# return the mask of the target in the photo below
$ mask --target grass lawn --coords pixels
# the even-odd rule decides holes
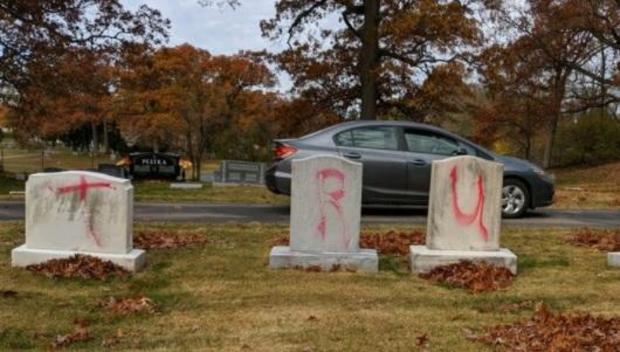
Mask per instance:
[[[189,202],[235,203],[268,204],[288,204],[290,198],[283,196],[275,195],[263,186],[229,186],[215,187],[210,184],[204,184],[202,189],[196,190],[188,190],[170,189],[169,182],[147,181],[134,183],[136,201]]]
[[[556,208],[620,208],[620,162],[616,162],[594,167],[587,167],[562,169],[552,170],[556,177]]]
[[[0,296],[0,350],[48,349],[55,336],[72,332],[74,319],[86,319],[89,323],[90,341],[73,343],[68,349],[103,350],[102,341],[112,336],[118,336],[114,350],[291,351],[416,351],[416,339],[426,333],[431,351],[479,351],[492,349],[466,339],[467,329],[477,332],[489,325],[512,322],[530,317],[537,302],[543,302],[560,311],[586,311],[607,316],[620,316],[620,269],[607,269],[604,254],[593,250],[573,247],[563,242],[569,233],[565,230],[510,229],[503,232],[503,244],[519,255],[519,276],[510,288],[503,291],[474,295],[463,290],[432,284],[408,273],[403,258],[382,257],[378,274],[345,273],[316,273],[293,270],[269,270],[266,266],[272,239],[286,232],[287,227],[260,225],[235,225],[149,224],[148,230],[159,226],[204,235],[210,242],[191,248],[149,251],[147,270],[124,279],[112,279],[104,282],[79,279],[50,279],[24,270],[10,267],[10,250],[23,242],[23,223],[0,223],[0,290],[14,290],[16,294]],[[142,294],[153,299],[158,306],[158,313],[121,316],[103,311],[97,303],[111,296],[123,297]],[[371,227],[364,230],[387,230],[395,227]],[[147,229],[146,225],[138,225],[137,229]]]

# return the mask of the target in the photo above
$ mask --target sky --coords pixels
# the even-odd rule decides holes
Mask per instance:
[[[161,11],[163,16],[171,20],[170,41],[169,45],[177,45],[185,42],[209,51],[213,54],[233,54],[241,50],[259,50],[280,51],[286,43],[280,42],[273,42],[261,37],[261,32],[259,26],[261,20],[273,17],[275,13],[274,5],[277,0],[256,0],[242,1],[242,5],[234,10],[227,6],[220,7],[216,6],[206,7],[199,5],[199,0],[120,0],[129,9],[135,9],[143,3]]]

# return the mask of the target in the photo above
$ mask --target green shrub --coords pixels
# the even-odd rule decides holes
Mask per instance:
[[[601,115],[599,111],[594,111],[582,115],[573,120],[567,121],[561,124],[559,128],[554,152],[557,159],[557,164],[561,165],[588,164],[592,165],[620,159],[620,120],[605,115]]]

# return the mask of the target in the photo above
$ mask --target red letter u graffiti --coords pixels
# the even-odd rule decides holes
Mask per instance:
[[[452,201],[452,208],[455,219],[460,225],[465,226],[471,225],[473,223],[477,220],[478,231],[486,242],[488,239],[488,230],[483,222],[483,213],[485,200],[484,183],[481,175],[478,175],[476,183],[477,187],[477,196],[476,205],[472,213],[466,213],[461,210],[459,205],[457,187],[458,176],[456,166],[454,166],[450,173]]]

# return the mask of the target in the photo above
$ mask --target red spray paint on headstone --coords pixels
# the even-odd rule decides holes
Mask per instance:
[[[347,228],[347,224],[344,218],[344,213],[342,207],[342,200],[346,194],[344,185],[345,179],[345,174],[340,170],[332,168],[320,169],[316,174],[316,179],[318,183],[319,210],[320,218],[317,226],[317,230],[322,239],[325,240],[327,228],[327,212],[328,210],[326,206],[330,206],[335,210],[342,227],[341,237],[345,246],[348,247],[351,239]],[[338,187],[333,190],[325,190],[326,181],[331,178],[338,180]]]
[[[460,225],[466,226],[470,225],[477,220],[478,231],[485,241],[489,240],[488,230],[483,222],[483,213],[485,201],[484,183],[481,175],[478,175],[476,183],[477,189],[477,196],[476,205],[473,212],[469,213],[466,213],[461,210],[459,205],[457,187],[456,188],[458,178],[456,165],[451,170],[450,174],[451,184],[452,208],[454,216],[457,221]]]
[[[86,199],[89,189],[98,188],[113,188],[111,184],[106,182],[87,182],[85,176],[80,176],[80,181],[76,184],[71,184],[57,188],[56,193],[59,195],[74,193],[78,193],[80,202],[83,203]],[[100,237],[94,229],[94,225],[92,215],[88,209],[82,209],[83,213],[86,230],[88,236],[93,239],[93,240],[98,247],[102,246]]]

